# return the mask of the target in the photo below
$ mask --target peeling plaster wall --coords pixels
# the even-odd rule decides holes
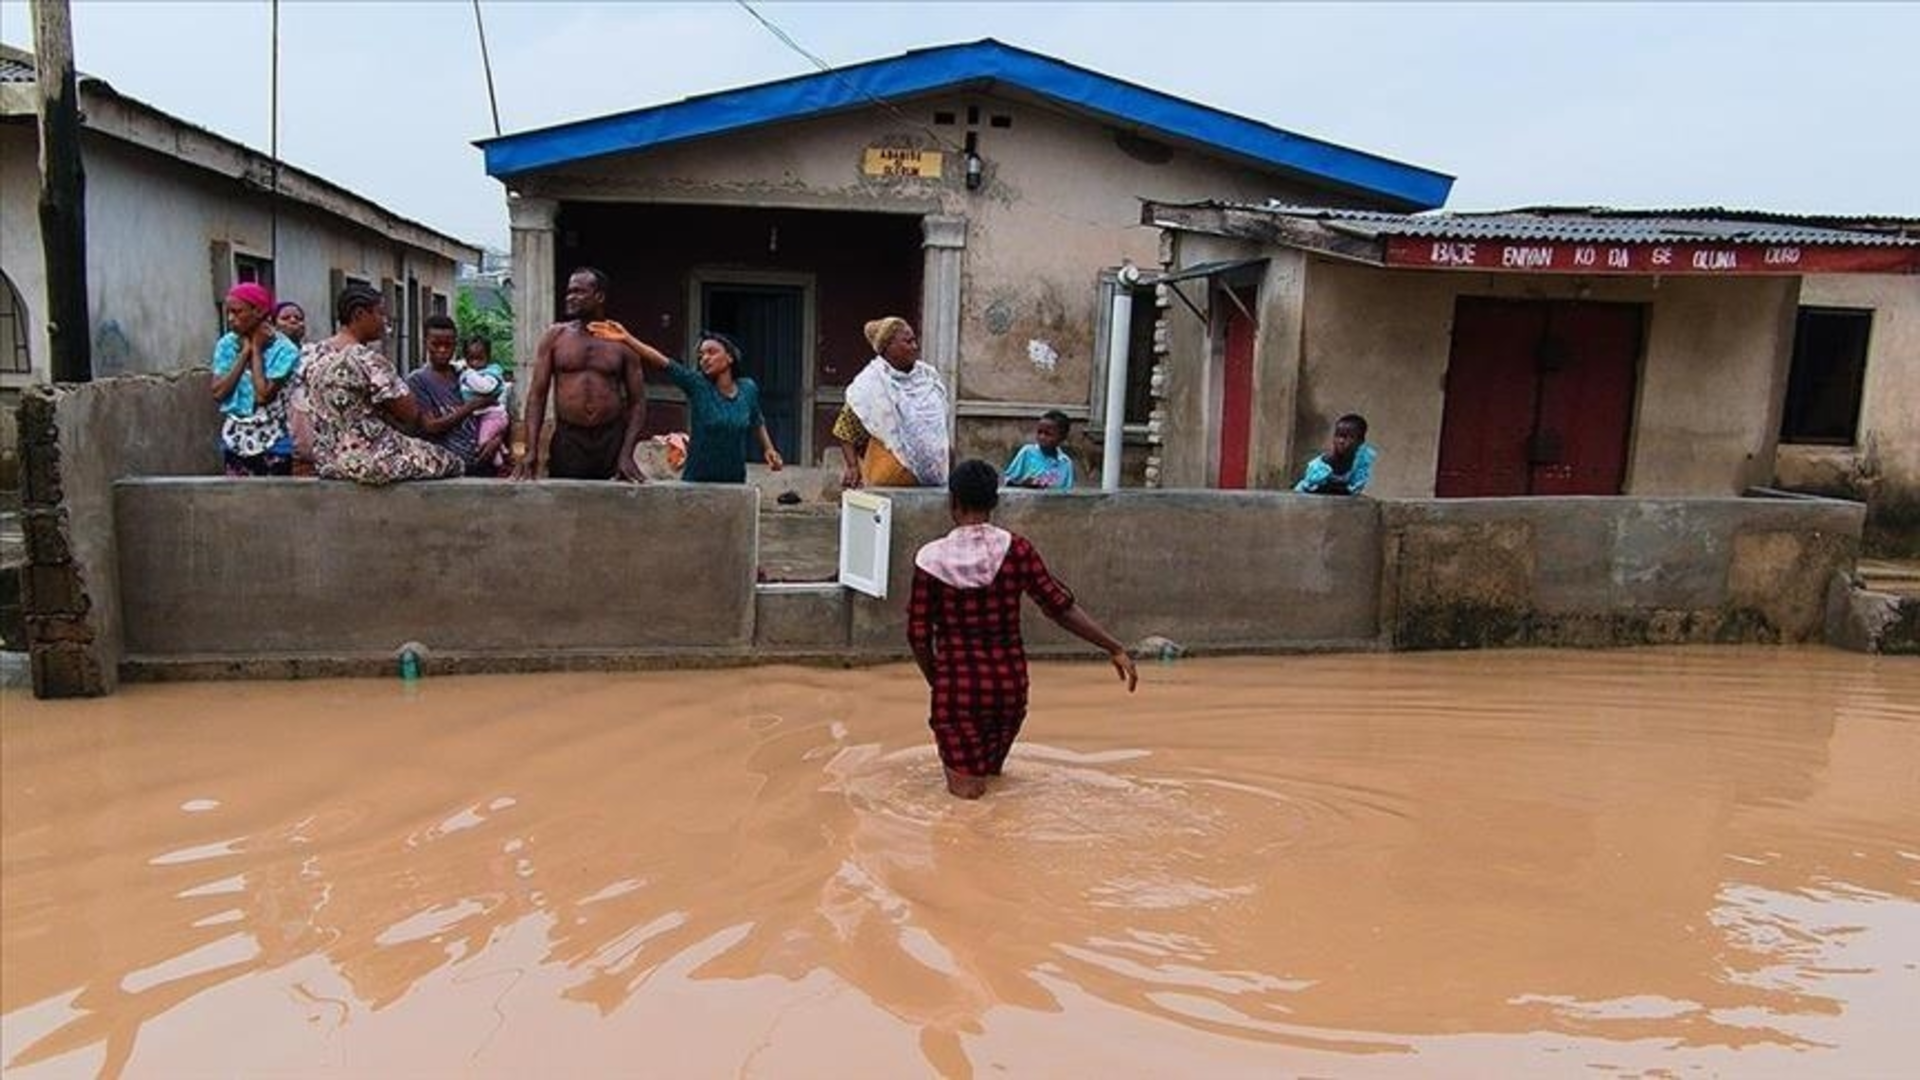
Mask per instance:
[[[1770,480],[1793,337],[1799,278],[1668,278],[1657,291],[1650,322],[1626,487],[1626,494],[1733,494]]]
[[[515,181],[523,194],[570,200],[669,202],[961,215],[968,219],[962,290],[959,389],[963,401],[1002,404],[1010,416],[1028,416],[1034,406],[1090,404],[1097,273],[1128,259],[1147,267],[1158,261],[1158,234],[1137,224],[1141,199],[1263,201],[1269,198],[1359,205],[1363,202],[1182,147],[1165,147],[1165,161],[1156,164],[1123,150],[1108,126],[1032,100],[979,94],[936,97],[899,106],[907,117],[872,110],[762,129],[747,134],[586,162]],[[948,151],[939,179],[885,179],[862,175],[862,153],[875,145],[937,149],[932,130],[957,147],[964,141],[968,105],[980,109],[978,151],[986,167],[980,191],[965,190],[961,155]],[[955,112],[961,124],[932,126],[937,111]],[[994,115],[1011,117],[1010,128],[990,127]],[[1035,364],[1036,341],[1052,362]]]
[[[214,245],[220,241],[243,253],[266,258],[273,250],[273,223],[268,194],[191,166],[96,134],[84,142],[87,200],[89,313],[93,326],[93,369],[96,376],[175,371],[205,363],[222,328],[216,284],[228,272],[215,268]],[[376,232],[282,200],[275,294],[302,303],[316,329],[330,323],[332,270],[403,282],[409,274],[453,302],[455,266],[452,261],[394,242]],[[0,262],[32,312],[33,382],[49,378],[43,263],[39,245],[37,142],[30,124],[0,126]]]
[[[15,287],[25,308],[27,343],[33,368],[44,374],[49,366],[44,264],[37,207],[39,196],[37,137],[31,124],[0,124],[0,270]],[[13,375],[0,376],[8,387],[25,380]],[[10,446],[0,452],[10,456],[14,451]]]
[[[217,474],[220,470],[218,414],[209,406],[209,376],[202,370],[181,374],[123,376],[76,385],[34,386],[25,391],[20,412],[24,455],[23,520],[28,556],[23,597],[35,695],[42,697],[83,697],[111,693],[117,683],[124,629],[113,499],[114,481],[131,476]]]
[[[1851,447],[1781,445],[1776,453],[1775,480],[1780,486],[1866,500],[1869,504],[1867,531],[1869,547],[1894,553],[1920,557],[1920,275],[1817,275],[1804,278],[1799,301],[1801,305],[1872,310],[1873,316],[1857,438]]]
[[[1297,470],[1320,449],[1335,417],[1352,410],[1368,416],[1371,440],[1380,451],[1370,492],[1383,497],[1422,497],[1433,493],[1455,302],[1461,296],[1641,303],[1647,306],[1646,338],[1640,365],[1625,495],[1732,495],[1769,478],[1789,350],[1798,279],[1604,278],[1394,271],[1315,259],[1307,276],[1304,362],[1291,457]]]

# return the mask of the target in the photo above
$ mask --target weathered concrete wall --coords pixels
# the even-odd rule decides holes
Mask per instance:
[[[23,305],[30,361],[36,370],[48,370],[46,324],[47,320],[43,252],[37,208],[40,187],[37,162],[38,150],[37,134],[32,124],[0,124],[0,271],[16,289]],[[0,385],[15,386],[31,382],[30,378],[8,374],[0,376]]]
[[[1829,588],[1824,639],[1837,648],[1866,653],[1920,656],[1920,596],[1884,592],[1861,586],[1853,575],[1836,573]]]
[[[212,405],[206,372],[172,376],[130,376],[77,386],[38,386],[27,389],[19,411],[25,476],[23,499],[28,560],[24,596],[34,689],[39,697],[93,696],[112,692],[117,682],[117,665],[123,651],[122,591],[113,511],[113,483],[124,476],[212,474],[220,469],[218,414]]]
[[[1292,419],[1288,412],[1299,382],[1299,314],[1286,308],[1298,299],[1305,260],[1297,254],[1239,240],[1190,233],[1178,235],[1172,254],[1176,267],[1264,258],[1271,260],[1262,281],[1255,313],[1261,320],[1255,343],[1255,402],[1251,436],[1249,477],[1256,487],[1279,488],[1288,470],[1283,441],[1291,437]],[[1212,329],[1214,292],[1208,279],[1193,279],[1173,284],[1201,315],[1176,298],[1164,312],[1168,353],[1162,402],[1161,488],[1210,488],[1218,478],[1224,347]],[[1150,363],[1153,357],[1132,357],[1130,363]]]
[[[267,258],[273,252],[273,220],[268,196],[254,188],[104,136],[86,139],[89,311],[93,324],[92,357],[95,376],[172,371],[205,364],[223,324],[216,285],[228,272],[215,266],[214,245],[221,242],[244,254]],[[316,331],[331,323],[330,274],[336,269],[380,284],[385,277],[404,282],[410,274],[453,302],[455,265],[449,260],[392,241],[369,229],[281,200],[276,295],[303,304]],[[8,376],[8,384],[49,380],[43,266],[39,249],[37,147],[30,125],[0,127],[0,263],[31,310],[33,374],[29,380]]]
[[[375,489],[309,480],[221,479],[205,372],[30,389],[21,414],[26,476],[26,605],[35,692],[44,697],[110,693],[121,665],[199,675],[366,671],[411,639],[480,667],[526,669],[639,659],[696,664],[801,655],[873,659],[901,655],[913,552],[950,526],[944,493],[896,490],[889,598],[759,594],[758,494],[748,487],[453,481]],[[1427,500],[1317,499],[1276,492],[1006,493],[998,520],[1035,540],[1057,573],[1124,640],[1159,634],[1204,650],[1555,645],[1819,640],[1832,578],[1854,566],[1864,508],[1819,499],[1557,499]],[[1082,647],[1032,612],[1031,639],[1040,652]],[[756,638],[758,604],[767,612],[766,634]]]
[[[1793,339],[1799,279],[1791,277],[1714,278],[1677,277],[1664,279],[1653,292],[1625,493],[1640,495],[1690,495],[1733,494],[1770,481]]]
[[[1889,554],[1920,556],[1920,278],[1912,275],[1817,275],[1804,278],[1799,301],[1803,305],[1872,310],[1873,316],[1857,439],[1851,447],[1780,445],[1774,462],[1776,486],[1864,500],[1869,506],[1866,541],[1871,549]]]
[[[959,343],[958,393],[968,403],[1003,405],[1009,416],[1024,418],[1049,406],[1088,406],[1098,271],[1129,259],[1145,267],[1158,261],[1158,234],[1138,226],[1139,200],[1281,199],[1361,206],[1363,201],[1180,147],[1123,149],[1113,128],[1045,106],[984,93],[931,98],[902,105],[908,119],[878,109],[791,124],[733,139],[716,139],[573,165],[515,182],[527,194],[559,199],[678,203],[955,215],[967,220]],[[884,145],[939,149],[927,133],[936,111],[965,116],[969,106],[979,107],[978,151],[985,164],[985,182],[977,193],[965,189],[962,157],[948,150],[939,179],[875,178],[860,171],[864,149]],[[934,128],[958,145],[969,129],[958,124]],[[1054,359],[1035,364],[1028,343],[1041,343]],[[1011,117],[1011,127],[990,127],[994,114]],[[975,411],[962,426],[981,422]]]
[[[293,480],[148,479],[123,482],[116,490],[121,580],[140,583],[124,595],[127,654],[143,658],[214,656],[239,659],[306,654],[384,656],[413,639],[438,652],[519,656],[587,651],[705,651],[743,649],[753,641],[756,499],[751,488],[659,483],[639,487],[571,481],[518,484],[460,480],[366,489],[351,484]]]
[[[1317,499],[1287,494],[1206,492],[1044,494],[1005,492],[995,521],[1031,539],[1057,577],[1080,595],[1090,612],[1123,642],[1158,634],[1185,644],[1213,649],[1294,647],[1371,648],[1376,638],[1379,561],[1378,504],[1368,500]],[[888,492],[894,503],[888,599],[854,598],[851,642],[855,649],[894,651],[905,649],[905,608],[911,584],[914,555],[922,544],[945,534],[952,526],[944,492]],[[1037,650],[1087,648],[1031,609],[1024,618],[1027,637]]]
[[[1429,497],[1434,490],[1455,304],[1461,296],[1636,303],[1647,306],[1647,337],[1640,365],[1625,495],[1732,495],[1768,479],[1791,340],[1796,291],[1793,278],[1716,279],[1672,278],[1661,280],[1393,271],[1315,259],[1307,276],[1304,356],[1291,457],[1296,473],[1323,446],[1335,417],[1353,410],[1369,417],[1371,439],[1380,451],[1370,492],[1380,497]]]
[[[124,605],[123,633],[60,647],[96,665],[123,659],[144,676],[179,677],[362,673],[382,667],[402,642],[419,639],[462,670],[515,670],[641,662],[700,664],[796,658],[870,660],[902,656],[913,552],[951,527],[944,498],[937,492],[896,491],[889,596],[882,601],[814,587],[756,590],[755,493],[745,488],[456,481],[373,490],[323,482],[145,478],[116,487],[118,581],[139,584],[67,621],[90,630],[104,607]],[[997,520],[1034,540],[1057,575],[1124,641],[1159,634],[1201,651],[1560,646],[1821,640],[1828,624],[1829,582],[1851,568],[1863,511],[1858,505],[1818,500],[1690,499],[1340,500],[1275,493],[1133,492],[1050,496],[1008,492]],[[1029,610],[1028,638],[1037,653],[1084,652],[1084,646]]]
[[[1827,590],[1835,572],[1853,567],[1864,512],[1856,505],[1832,501],[1735,499],[1514,499],[1383,502],[1384,628],[1395,648],[1417,649],[1536,645],[1593,646],[1738,641],[1798,642],[1822,639],[1826,618]]]

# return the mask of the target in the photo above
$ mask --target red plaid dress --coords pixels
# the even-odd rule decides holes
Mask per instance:
[[[1060,615],[1075,606],[1072,593],[1052,577],[1039,554],[1025,538],[1014,535],[998,572],[984,588],[956,588],[917,566],[913,578],[908,625],[909,641],[918,651],[931,643],[935,657],[929,721],[943,764],[954,772],[970,776],[997,775],[1021,727],[1027,709],[1028,673],[1020,627],[1021,597],[1028,594],[1050,615]]]

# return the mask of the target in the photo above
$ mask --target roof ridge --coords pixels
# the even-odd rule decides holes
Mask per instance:
[[[480,140],[489,175],[504,178],[578,161],[852,111],[874,103],[900,101],[974,85],[1008,85],[1118,126],[1196,144],[1208,152],[1339,189],[1356,191],[1399,205],[1414,207],[1442,205],[1454,179],[1449,175],[1276,126],[992,38],[930,46],[890,56]]]

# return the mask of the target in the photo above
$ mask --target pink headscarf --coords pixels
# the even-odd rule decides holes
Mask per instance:
[[[254,308],[264,314],[273,308],[272,293],[263,285],[253,282],[243,282],[232,286],[227,295],[227,299],[240,301]]]

